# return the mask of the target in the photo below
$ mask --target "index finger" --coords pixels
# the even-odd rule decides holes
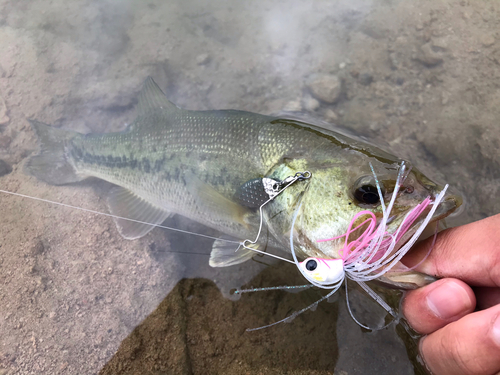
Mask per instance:
[[[458,278],[470,285],[496,287],[500,287],[500,214],[466,225],[445,230],[437,235],[436,241],[428,257],[415,270],[437,277],[451,277]],[[418,263],[427,253],[433,241],[433,236],[417,244],[411,252],[403,258],[403,263],[410,267]]]

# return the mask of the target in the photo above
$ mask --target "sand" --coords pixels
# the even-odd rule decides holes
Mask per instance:
[[[175,104],[188,109],[241,109],[270,115],[287,110],[351,131],[409,160],[432,179],[449,184],[466,198],[461,214],[449,220],[449,225],[460,225],[500,212],[500,156],[499,150],[500,3],[493,1],[286,1],[115,1],[65,0],[20,2],[0,0],[0,157],[9,167],[1,167],[0,189],[106,212],[105,198],[110,185],[95,181],[60,187],[49,186],[23,174],[21,165],[36,148],[36,140],[27,120],[31,118],[83,133],[121,131],[134,119],[138,91],[147,76],[152,76]],[[349,318],[342,296],[298,317],[291,323],[248,334],[245,329],[272,323],[320,298],[316,291],[300,293],[270,292],[245,295],[237,301],[228,298],[230,289],[244,285],[263,286],[303,283],[294,270],[277,262],[268,267],[255,261],[217,271],[207,266],[211,242],[158,229],[138,241],[123,241],[110,218],[41,202],[0,194],[0,374],[348,374],[387,373],[410,374],[422,371],[415,357],[415,341],[399,326],[368,335]],[[361,295],[353,295],[356,315],[369,320],[376,308]],[[165,223],[195,231],[207,231],[197,225],[176,217]]]

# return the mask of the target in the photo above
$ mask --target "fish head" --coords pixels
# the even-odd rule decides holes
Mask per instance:
[[[342,257],[343,251],[347,244],[361,236],[367,228],[368,213],[372,213],[378,226],[384,216],[384,209],[393,199],[393,204],[385,223],[385,233],[395,235],[399,230],[402,235],[398,241],[402,244],[407,241],[421,225],[433,206],[433,202],[443,190],[443,186],[436,184],[415,168],[409,162],[394,158],[360,157],[356,158],[352,158],[347,169],[343,160],[330,160],[329,162],[311,163],[311,159],[291,162],[280,166],[278,175],[292,175],[299,171],[308,171],[312,174],[308,180],[296,182],[276,198],[276,207],[267,214],[270,230],[275,237],[279,237],[284,246],[290,247],[290,236],[293,240],[294,250],[299,258],[337,259]],[[448,190],[432,215],[431,222],[443,219],[457,209],[462,203],[462,197]],[[408,220],[404,232],[400,230],[407,217],[425,202],[430,202],[408,227]],[[360,229],[350,232],[346,239],[346,232],[361,225]]]

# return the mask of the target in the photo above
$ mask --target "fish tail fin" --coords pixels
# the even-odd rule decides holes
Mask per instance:
[[[30,120],[30,123],[38,138],[40,149],[39,153],[30,157],[24,168],[24,172],[51,185],[61,185],[79,181],[85,178],[85,176],[78,175],[73,165],[69,162],[66,150],[66,146],[69,140],[78,135],[78,133],[55,128],[41,122]]]

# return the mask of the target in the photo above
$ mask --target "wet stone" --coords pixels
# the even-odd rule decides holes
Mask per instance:
[[[433,45],[432,47],[431,43],[426,43],[420,47],[420,53],[417,57],[417,60],[429,67],[434,66],[444,61],[443,60],[442,55],[437,52],[433,50]]]
[[[295,101],[291,101],[286,104],[283,109],[285,111],[294,112],[298,112],[302,111],[302,106],[300,101],[298,100],[293,100]]]
[[[203,53],[205,54],[201,54],[196,57],[196,63],[199,65],[204,65],[210,62],[211,59],[209,54]]]
[[[368,73],[364,73],[359,76],[359,83],[366,86],[370,85],[373,81],[374,80],[372,75]]]
[[[12,138],[6,135],[0,135],[0,149],[4,149],[8,148],[12,141]]]
[[[313,76],[307,84],[308,87],[314,97],[324,102],[333,104],[338,101],[341,93],[341,80],[335,75],[326,75],[322,74]]]
[[[1,96],[0,99],[0,125],[4,125],[8,123],[10,120],[10,119],[7,115],[7,107],[5,102],[3,98]]]
[[[316,111],[320,106],[320,105],[319,101],[314,98],[310,97],[308,97],[304,99],[304,105],[307,110],[313,112],[311,111]]]
[[[338,120],[338,115],[331,109],[327,108],[329,109],[326,109],[323,115],[327,122],[334,123]]]
[[[480,41],[481,43],[484,47],[488,47],[494,44],[495,43],[495,39],[493,35],[485,34],[480,37]]]
[[[400,86],[404,84],[405,80],[403,77],[397,77],[395,81],[398,86]]]
[[[44,245],[42,241],[39,240],[31,247],[30,252],[33,256],[39,255],[43,253],[45,249]]]
[[[12,169],[9,164],[8,164],[4,161],[0,159],[0,177],[4,175],[9,174],[12,170]]]

